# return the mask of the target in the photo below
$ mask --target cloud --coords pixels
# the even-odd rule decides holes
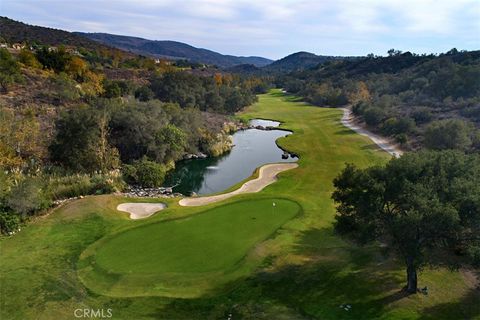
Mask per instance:
[[[391,47],[418,52],[439,52],[455,47],[462,49],[478,49],[480,45],[480,1],[476,0],[319,0],[137,0],[62,1],[58,0],[0,0],[3,15],[29,23],[55,27],[69,30],[123,34],[148,38],[177,40],[229,54],[260,55],[277,58],[295,51],[306,50],[327,54],[345,55],[373,53],[384,53]]]

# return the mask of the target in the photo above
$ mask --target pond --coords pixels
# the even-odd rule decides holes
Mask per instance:
[[[298,160],[296,156],[290,155],[285,159],[284,157],[284,151],[277,146],[275,141],[279,138],[291,134],[291,132],[280,130],[271,130],[247,129],[233,134],[233,142],[234,146],[230,152],[218,157],[212,157],[204,159],[193,159],[180,161],[176,163],[176,168],[167,175],[164,186],[174,186],[173,191],[188,195],[195,193],[199,195],[203,195],[215,193],[223,191],[249,177],[253,173],[255,169],[267,163],[288,162],[294,162]],[[267,120],[253,119],[250,124],[254,126],[271,127],[278,126],[279,122]]]

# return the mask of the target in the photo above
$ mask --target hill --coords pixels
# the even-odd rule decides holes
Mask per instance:
[[[419,55],[408,52],[392,51],[386,57],[372,56],[351,60],[331,61],[310,69],[293,72],[283,77],[280,85],[290,92],[301,95],[307,101],[320,106],[332,106],[353,105],[352,111],[364,120],[370,129],[394,138],[407,149],[415,149],[425,147],[435,149],[456,148],[469,151],[480,148],[480,132],[474,128],[480,128],[480,51],[460,51],[453,49],[446,53],[438,55]]]
[[[308,69],[316,66],[322,63],[329,61],[342,59],[346,59],[346,57],[340,57],[328,56],[316,55],[312,53],[302,51],[300,52],[294,53],[276,61],[264,67],[264,71],[279,73],[284,72],[289,72]]]
[[[260,72],[261,72],[262,69],[252,64],[240,64],[242,65],[238,65],[225,69],[225,71],[233,73],[242,74],[256,74]]]
[[[30,25],[4,17],[0,17],[0,38],[2,38],[6,41],[12,43],[19,42],[17,43],[27,42],[31,44],[35,43],[39,44],[55,46],[62,45],[81,47],[92,50],[104,49],[108,47],[104,45],[73,33],[62,30],[52,28]]]
[[[265,66],[273,61],[262,57],[242,57],[229,55],[225,55],[209,50],[201,48],[197,48],[181,42],[173,41],[165,41],[151,40],[135,37],[102,33],[87,33],[75,32],[76,35],[82,36],[101,43],[121,49],[144,55],[158,57],[164,57],[174,59],[186,59],[195,62],[199,62],[207,64],[216,65],[223,68],[226,68],[242,64],[251,64],[260,67]]]

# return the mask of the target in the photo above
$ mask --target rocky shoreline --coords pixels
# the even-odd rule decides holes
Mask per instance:
[[[147,188],[136,186],[129,186],[122,194],[123,196],[130,197],[139,197],[156,198],[161,197],[166,198],[183,197],[183,195],[179,193],[173,192],[173,187],[163,187],[151,188]]]

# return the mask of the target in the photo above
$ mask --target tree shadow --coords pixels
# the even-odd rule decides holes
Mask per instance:
[[[347,128],[345,129],[341,129],[343,130],[337,131],[334,133],[337,135],[350,135],[354,133],[356,133],[352,130]]]
[[[426,308],[422,312],[422,318],[431,320],[438,319],[450,319],[454,318],[459,319],[476,319],[480,318],[480,270],[475,270],[473,273],[477,280],[471,284],[471,287],[466,294],[462,296],[460,300],[452,302],[442,303]]]
[[[367,144],[369,145],[362,146],[361,149],[364,150],[381,150],[381,148],[376,144]]]
[[[229,283],[223,288],[217,288],[199,299],[172,299],[157,308],[152,317],[157,318],[192,319],[225,319],[230,317],[234,319],[372,319],[384,317],[391,309],[391,304],[395,304],[408,296],[402,289],[404,279],[398,276],[398,267],[391,263],[392,259],[382,255],[378,246],[358,247],[348,244],[334,234],[331,227],[315,228],[301,232],[293,248],[293,255],[308,257],[301,262],[274,266],[270,264],[247,277]],[[474,306],[474,299],[478,299],[478,293],[471,292],[464,300],[450,304],[440,304],[424,310],[425,319],[443,319],[442,312],[452,312],[464,302]],[[460,314],[468,320],[480,313],[473,307]]]
[[[425,308],[422,312],[422,319],[434,320],[441,319],[477,319],[480,315],[480,288],[472,288],[458,301],[438,304],[431,307]]]

